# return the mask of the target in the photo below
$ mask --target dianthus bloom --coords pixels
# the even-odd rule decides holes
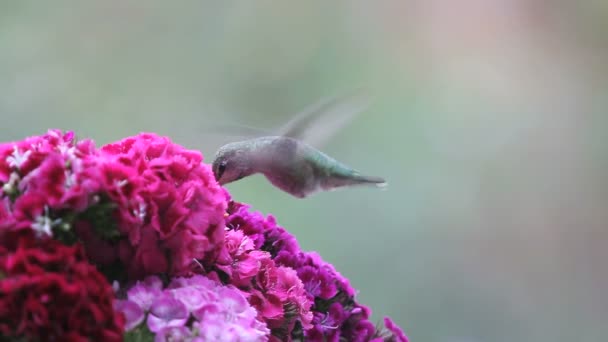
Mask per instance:
[[[216,182],[208,165],[202,164],[202,154],[187,150],[166,139],[152,134],[142,134],[96,149],[90,140],[75,142],[73,134],[52,130],[44,136],[29,138],[21,142],[0,145],[0,179],[3,195],[0,199],[0,227],[19,229],[25,227],[34,229],[39,236],[54,236],[67,241],[81,239],[93,261],[103,266],[119,261],[125,266],[128,277],[137,279],[150,274],[166,273],[172,275],[182,275],[188,273],[194,265],[192,259],[213,258],[222,246],[224,231],[224,215],[226,203],[224,192]]]
[[[155,335],[155,341],[267,341],[269,333],[265,323],[256,319],[257,312],[247,301],[243,294],[233,287],[222,285],[201,275],[196,275],[189,278],[180,277],[174,278],[164,290],[161,280],[157,277],[149,277],[137,283],[127,290],[127,298],[116,302],[116,308],[124,313],[127,318],[127,329],[132,330],[145,327]]]
[[[248,206],[231,200],[230,195],[219,185],[199,152],[188,150],[154,134],[140,134],[96,149],[91,140],[76,141],[73,134],[52,130],[45,135],[0,145],[0,338],[79,340],[178,341],[339,341],[407,342],[407,338],[394,322],[385,317],[385,329],[377,329],[370,320],[371,310],[356,301],[355,291],[346,279],[316,253],[302,251],[293,236],[277,224],[273,217],[250,211]]]
[[[245,293],[252,304],[258,311],[260,318],[266,321],[276,337],[286,339],[291,333],[297,322],[301,327],[308,328],[312,319],[312,314],[309,309],[312,303],[306,294],[303,284],[293,268],[278,266],[271,257],[270,253],[254,249],[252,241],[240,231],[227,231],[226,238],[225,251],[217,261],[216,267],[221,274],[227,276],[227,282],[239,287]]]
[[[113,310],[114,293],[112,288],[103,275],[87,262],[81,246],[66,246],[58,241],[47,238],[40,239],[35,237],[32,231],[5,231],[0,231],[0,336],[37,340],[78,341],[98,340],[109,341],[121,341],[124,322],[123,316]]]
[[[141,134],[135,137],[125,139],[117,143],[103,146],[99,155],[103,178],[110,189],[112,184],[120,184],[119,188],[115,187],[106,192],[115,203],[119,203],[119,231],[128,237],[118,246],[122,262],[128,262],[130,274],[149,274],[168,273],[172,275],[183,275],[188,273],[194,265],[192,259],[202,259],[214,257],[221,247],[224,237],[224,216],[226,201],[224,193],[215,180],[209,166],[202,163],[202,156],[199,152],[189,151],[164,138],[151,134]]]
[[[355,291],[348,282],[331,264],[324,262],[317,253],[301,251],[295,238],[283,228],[277,225],[273,216],[265,217],[259,213],[250,211],[248,206],[237,202],[231,202],[228,207],[229,216],[226,223],[230,230],[227,235],[244,235],[243,240],[251,241],[257,247],[271,255],[276,266],[294,269],[303,284],[307,298],[312,304],[311,310],[313,317],[309,326],[302,330],[307,341],[337,341],[341,340],[356,341],[387,341],[406,342],[407,338],[403,333],[390,319],[386,318],[385,323],[388,331],[378,331],[369,319],[371,312],[368,308],[357,303],[354,297]],[[239,253],[236,253],[236,265],[239,266]]]

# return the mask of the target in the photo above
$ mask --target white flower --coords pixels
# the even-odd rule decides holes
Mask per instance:
[[[8,182],[3,185],[1,189],[5,194],[10,194],[8,195],[16,194],[18,190],[17,185],[18,187],[18,183],[20,180],[19,174],[16,172],[12,172],[9,177],[9,178]]]
[[[19,151],[18,147],[15,144],[13,153],[9,156],[7,158],[8,165],[16,169],[20,169],[21,165],[26,161],[31,153],[31,150],[25,151],[22,155]]]
[[[132,212],[134,216],[138,217],[139,220],[143,222],[145,219],[147,213],[146,212],[146,204],[145,202],[141,202],[139,203],[139,207],[138,209],[134,209]]]
[[[35,231],[37,236],[42,236],[46,235],[48,236],[52,236],[52,227],[53,227],[61,223],[61,219],[52,220],[49,215],[48,211],[48,207],[45,207],[45,214],[37,217],[35,221],[32,225],[32,229]]]

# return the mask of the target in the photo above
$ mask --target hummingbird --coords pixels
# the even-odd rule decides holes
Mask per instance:
[[[324,153],[311,145],[308,141],[314,141],[318,144],[327,139],[347,121],[367,107],[369,101],[358,92],[342,97],[330,97],[308,107],[302,111],[275,133],[246,140],[228,143],[219,148],[212,164],[212,170],[217,181],[222,185],[233,182],[254,174],[263,174],[272,185],[297,198],[304,198],[320,191],[330,191],[340,188],[361,185],[371,185],[382,188],[387,185],[384,178],[365,175]]]

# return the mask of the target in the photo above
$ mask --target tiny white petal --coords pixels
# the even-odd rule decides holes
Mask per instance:
[[[26,161],[31,153],[31,150],[25,151],[22,155],[19,151],[18,147],[15,144],[13,153],[9,156],[6,159],[10,167],[17,169],[20,169],[21,165]]]

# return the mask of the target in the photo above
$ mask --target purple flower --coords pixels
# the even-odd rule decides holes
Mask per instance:
[[[142,310],[146,311],[150,310],[150,308],[154,300],[160,296],[162,292],[162,282],[158,277],[150,276],[143,280],[144,281],[139,281],[127,291],[128,299],[133,302],[137,304]]]
[[[130,300],[116,300],[114,304],[114,309],[119,312],[122,312],[125,316],[126,321],[125,326],[125,330],[128,331],[133,329],[143,322],[145,316],[144,312],[140,306],[136,303]]]
[[[358,342],[366,342],[373,338],[376,332],[375,325],[367,319],[363,319],[358,321],[354,320],[352,329],[349,329],[344,335],[349,341]]]
[[[223,308],[225,312],[229,313],[230,318],[240,318],[237,316],[244,315],[249,318],[253,318],[256,314],[255,310],[251,307],[243,295],[238,291],[233,288],[227,287],[222,287],[217,289],[218,301],[218,305]]]
[[[319,268],[311,266],[304,266],[298,269],[298,273],[311,300],[318,297],[319,298],[327,300],[335,296],[338,290],[332,275],[324,268]]]
[[[227,236],[240,236],[244,234],[243,240],[248,237],[255,242],[255,247],[270,253],[274,265],[268,269],[294,270],[303,285],[302,297],[295,296],[290,300],[306,297],[313,315],[312,320],[302,319],[304,334],[310,341],[337,341],[342,339],[357,341],[369,341],[379,336],[385,336],[386,341],[402,341],[399,328],[395,325],[387,323],[388,333],[376,330],[373,323],[369,319],[371,312],[368,308],[357,303],[354,298],[355,291],[349,283],[331,264],[324,261],[317,253],[301,251],[294,237],[282,227],[278,226],[272,216],[265,217],[259,213],[249,211],[247,205],[234,202],[228,204],[228,214],[227,225],[229,229]],[[248,288],[249,300],[258,310],[262,316],[273,330],[273,334],[280,339],[290,338],[282,335],[285,328],[291,334],[291,326],[285,326],[285,317],[289,315],[288,310],[280,310],[287,306],[280,304],[287,299],[284,285],[289,283],[289,271],[283,271],[284,278],[277,278],[276,273],[263,270],[273,263],[261,259],[261,270],[254,280],[260,290]],[[247,253],[238,255],[229,247],[228,257],[223,262],[231,268],[219,263],[218,268],[228,274],[230,281],[241,286],[248,285],[240,282],[234,267]],[[301,307],[307,303],[299,302]]]
[[[188,319],[189,313],[185,305],[180,301],[171,296],[169,293],[163,293],[161,296],[154,300],[150,309],[150,312],[147,319],[147,324],[150,331],[157,333],[165,328],[172,327],[182,327]]]
[[[192,341],[192,332],[187,328],[183,326],[176,326],[174,327],[166,327],[157,332],[155,336],[154,342],[169,342],[188,341]]]
[[[276,224],[275,218],[271,215],[265,218],[260,212],[250,212],[248,205],[236,202],[230,202],[228,209],[229,216],[227,220],[227,226],[232,229],[242,232],[254,241],[254,245],[256,249],[262,249],[269,252],[274,256],[279,251],[298,252],[300,249],[295,238],[284,229]]]
[[[384,323],[387,329],[391,334],[392,332],[392,336],[395,342],[408,342],[409,340],[401,328],[394,323],[389,317],[385,317],[384,319]]]
[[[344,309],[340,303],[333,303],[329,308],[328,312],[326,313],[315,312],[313,322],[314,325],[312,329],[306,331],[305,334],[308,340],[313,341],[338,341],[340,337],[341,326],[348,314]]]
[[[182,277],[174,278],[169,285],[163,289],[159,277],[148,277],[143,281],[135,283],[127,292],[128,300],[117,302],[116,308],[124,313],[129,323],[128,329],[132,329],[145,320],[149,330],[156,334],[156,341],[162,341],[181,340],[194,341],[202,338],[203,341],[216,340],[267,341],[270,332],[264,323],[257,319],[258,313],[249,303],[241,291],[231,286],[225,286],[199,274],[191,277]],[[144,316],[147,310],[147,317],[138,318],[138,311]]]
[[[175,288],[170,291],[173,297],[178,300],[185,305],[186,309],[191,313],[199,309],[208,303],[217,300],[216,296],[212,293],[201,290],[195,287],[187,287]]]
[[[191,287],[203,290],[212,289],[217,286],[217,282],[214,281],[204,276],[200,275],[195,275],[191,277],[178,277],[173,279],[167,288],[170,289],[174,289],[186,287]]]

